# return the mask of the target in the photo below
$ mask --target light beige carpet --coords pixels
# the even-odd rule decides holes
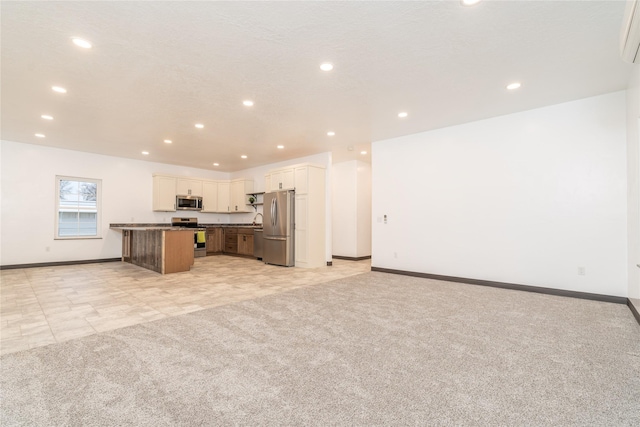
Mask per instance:
[[[640,425],[640,329],[627,306],[372,272],[324,284],[148,323],[1,357],[1,425],[142,426],[206,425],[486,425],[531,426],[604,425],[609,426]]]

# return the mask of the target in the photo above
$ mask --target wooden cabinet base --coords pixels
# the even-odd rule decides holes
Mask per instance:
[[[206,254],[210,255],[222,253],[224,249],[224,230],[220,227],[211,227],[206,229]]]
[[[253,252],[254,231],[253,228],[224,227],[209,227],[206,229],[207,251],[207,256],[220,254],[236,256],[240,256],[248,258],[255,258]]]
[[[194,262],[193,231],[187,230],[168,230],[151,229],[147,230],[123,230],[123,261],[164,274],[189,271]]]
[[[193,235],[193,231],[168,231],[164,233],[164,238],[163,269],[162,274],[189,271],[191,266],[194,264]]]
[[[238,240],[237,251],[238,255],[242,255],[246,256],[253,257],[254,247],[254,238],[253,234],[249,235],[247,234],[238,235]]]

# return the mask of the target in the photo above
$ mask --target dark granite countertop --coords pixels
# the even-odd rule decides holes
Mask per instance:
[[[182,227],[160,226],[151,225],[123,224],[110,224],[110,229],[121,230],[148,231],[156,230],[169,231],[202,231],[207,230],[204,228],[196,228],[190,229]]]
[[[157,229],[166,230],[188,230],[188,228],[180,227],[172,227],[171,224],[163,223],[113,223],[108,226],[113,229],[144,230],[153,230]],[[210,223],[199,223],[197,228],[190,229],[192,230],[205,230],[206,228],[217,227],[230,228],[228,227],[239,228],[245,228],[262,229],[264,225],[260,224],[255,225],[244,223],[230,224]]]
[[[222,224],[218,223],[204,224],[199,224],[201,223],[197,224],[201,227],[209,228],[212,227],[222,227],[229,228],[227,227],[242,228],[263,228],[263,224],[254,224],[256,225],[244,223],[232,224]]]

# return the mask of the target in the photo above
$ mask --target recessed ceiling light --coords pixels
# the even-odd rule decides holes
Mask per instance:
[[[250,100],[245,100],[243,101],[243,105],[244,105],[248,107],[253,106],[254,104],[254,102]]]
[[[323,63],[320,65],[320,69],[324,71],[331,71],[333,69],[333,65],[330,63]]]
[[[517,89],[521,87],[521,83],[517,82],[515,82],[506,86],[507,89],[509,90],[513,90]]]
[[[65,88],[57,86],[52,86],[52,90],[59,93],[65,93],[68,91]]]
[[[367,151],[361,151],[361,153],[359,154],[366,155],[367,153]]]
[[[163,141],[168,144],[171,144],[172,142],[172,140],[166,139]]]
[[[142,151],[141,153],[144,155],[149,155],[149,152],[147,151]]]
[[[204,125],[199,123],[194,125],[196,126],[195,127],[200,129],[204,128]]]
[[[39,138],[45,138],[45,135],[40,133],[36,133],[35,136]]]
[[[284,149],[284,146],[282,145],[278,145],[277,148],[280,149]]]
[[[400,112],[399,114],[398,112],[398,117],[401,118],[405,118],[409,115],[408,114],[407,112]]]
[[[41,115],[41,118],[48,120],[53,120],[53,117],[49,115]]]
[[[330,131],[326,133],[328,134],[326,135],[331,136],[335,136],[335,132],[331,131]]]
[[[213,163],[213,166],[219,166],[219,163]]]
[[[86,40],[80,38],[74,37],[72,40],[74,44],[80,47],[87,49],[91,48],[92,46],[90,42]]]
[[[245,155],[241,155],[242,160],[243,159],[247,159],[247,156]]]
[[[464,6],[472,6],[477,4],[482,0],[461,0],[461,4]]]

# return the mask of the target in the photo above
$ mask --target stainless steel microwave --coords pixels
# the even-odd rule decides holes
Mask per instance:
[[[176,196],[176,210],[194,210],[198,211],[202,210],[203,201],[202,203],[202,197],[196,196]]]

